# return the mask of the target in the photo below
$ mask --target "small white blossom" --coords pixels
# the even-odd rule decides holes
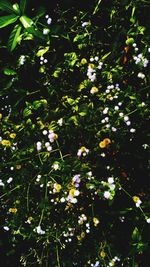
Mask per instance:
[[[111,195],[109,191],[105,191],[104,193],[104,197],[107,199],[110,199],[111,197]]]
[[[13,180],[13,178],[11,176],[7,181],[8,184],[12,182]]]
[[[45,234],[45,230],[44,232],[41,228],[41,226],[37,226],[34,230],[36,232],[41,235]]]
[[[48,34],[50,30],[46,28],[44,28],[43,31],[43,35],[47,35]]]
[[[8,226],[4,226],[3,228],[5,231],[9,231],[10,228]]]
[[[114,182],[114,178],[113,177],[109,177],[108,179],[108,183],[111,184],[115,183]]]
[[[130,131],[132,133],[134,133],[136,130],[133,128],[131,128]]]
[[[48,133],[48,131],[47,130],[43,130],[43,135],[47,135]]]
[[[144,79],[145,78],[145,74],[144,74],[140,72],[139,72],[137,76],[139,78]]]
[[[50,25],[52,23],[52,19],[49,17],[47,20],[47,24]]]

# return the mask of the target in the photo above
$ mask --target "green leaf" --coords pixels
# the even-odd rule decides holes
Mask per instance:
[[[29,28],[34,24],[33,20],[26,16],[22,16],[21,15],[20,20],[22,24],[25,29]]]
[[[4,68],[4,70],[3,71],[5,75],[12,76],[17,74],[16,71],[13,70],[8,68]]]
[[[109,52],[105,54],[101,59],[102,60],[106,59],[111,53],[112,52]]]
[[[17,16],[14,14],[10,15],[0,17],[0,28],[6,27],[7,25],[12,24],[17,20],[19,16]]]
[[[13,8],[16,13],[20,15],[20,9],[18,3],[14,3],[16,4],[13,4]]]
[[[129,45],[134,43],[134,39],[132,38],[128,38],[126,41],[126,45]]]
[[[23,15],[26,9],[27,4],[27,0],[20,0],[20,9],[22,13]]]
[[[0,3],[0,10],[9,12],[10,13],[14,12],[14,10],[10,2],[6,0],[1,0]]]
[[[43,48],[38,50],[38,51],[36,55],[37,57],[41,57],[42,56],[49,50],[49,46],[47,46]]]
[[[21,27],[18,23],[13,29],[9,37],[8,44],[8,48],[11,52],[12,51],[14,50],[18,43],[18,38],[19,38],[22,27],[22,25]]]
[[[132,240],[135,242],[141,241],[141,236],[137,227],[135,227],[132,234]]]

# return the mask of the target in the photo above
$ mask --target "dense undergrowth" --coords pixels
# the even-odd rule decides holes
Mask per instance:
[[[150,20],[150,2],[142,0],[101,0],[77,1],[73,0],[51,1],[10,1],[0,0],[0,60],[1,74],[0,109],[0,153],[1,157],[0,168],[0,198],[1,202],[0,235],[1,266],[84,267],[92,266],[97,267],[121,266],[126,267],[149,267],[149,258],[150,193],[149,180],[149,129],[148,131],[150,77],[149,72],[150,50],[150,32],[149,28]]]

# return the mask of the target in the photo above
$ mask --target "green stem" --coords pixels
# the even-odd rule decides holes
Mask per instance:
[[[60,262],[59,256],[58,243],[56,246],[56,252],[57,262],[57,266],[60,267],[61,267]],[[57,232],[56,234],[56,240],[57,238]]]
[[[58,147],[61,160],[64,161],[62,153],[60,149],[58,141],[56,139],[56,143]]]
[[[11,192],[15,191],[15,190],[20,188],[22,186],[20,185],[17,186],[9,191],[8,193],[5,193],[4,194],[0,196],[0,198],[4,197],[5,195],[9,195],[7,194]]]

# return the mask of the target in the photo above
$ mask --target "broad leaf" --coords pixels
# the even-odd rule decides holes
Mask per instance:
[[[17,16],[14,14],[6,16],[4,16],[0,17],[0,28],[6,27],[7,25],[12,24],[17,20],[19,16]]]
[[[21,15],[20,20],[25,29],[29,28],[30,27],[34,24],[33,20],[26,16],[22,16]]]
[[[20,0],[20,9],[22,13],[23,15],[26,9],[27,4],[27,0]]]
[[[9,12],[10,13],[14,12],[14,10],[10,2],[6,0],[0,0],[0,10]]]
[[[16,71],[15,71],[12,69],[8,68],[4,68],[3,72],[4,72],[5,75],[12,76],[17,74]]]
[[[41,57],[42,56],[46,53],[48,52],[49,48],[49,46],[47,46],[43,48],[38,50],[37,54],[36,55],[37,57]]]
[[[8,44],[8,49],[11,51],[13,51],[15,48],[18,42],[18,38],[19,38],[22,26],[21,27],[18,23],[13,29],[9,37]]]

